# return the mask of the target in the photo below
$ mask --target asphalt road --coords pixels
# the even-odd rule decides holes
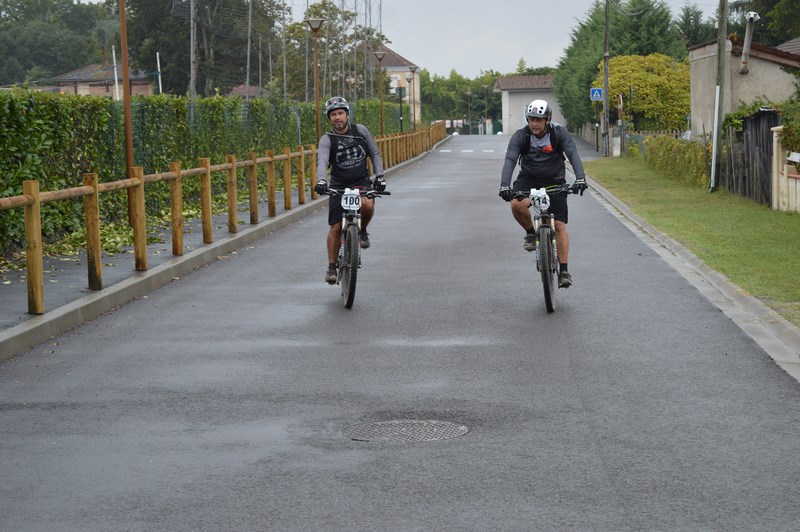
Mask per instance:
[[[324,285],[326,214],[323,210],[0,365],[0,530],[795,530],[800,528],[800,386],[761,346],[652,246],[637,236],[592,192],[570,199],[570,267],[575,285],[559,292],[557,313],[547,314],[531,255],[522,250],[522,232],[497,194],[506,137],[455,137],[426,158],[389,178],[390,197],[379,199],[371,231],[373,246],[365,252],[353,310],[342,308],[337,288]],[[349,431],[361,425],[379,435],[405,420],[406,434],[390,433],[386,441],[355,441]],[[434,441],[401,441],[430,430],[431,426],[468,432],[451,438],[434,430]]]

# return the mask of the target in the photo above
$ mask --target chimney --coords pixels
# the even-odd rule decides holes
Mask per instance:
[[[749,70],[747,65],[751,46],[754,29],[754,25],[761,17],[755,12],[750,11],[746,15],[746,20],[747,20],[745,37],[740,66],[738,72],[740,75],[744,75],[748,74]]]

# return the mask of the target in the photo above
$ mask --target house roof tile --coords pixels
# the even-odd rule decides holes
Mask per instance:
[[[411,66],[419,67],[393,50],[384,45],[380,49],[386,53],[380,64],[383,68],[392,69],[399,69],[397,68],[407,69]],[[370,58],[370,64],[372,68],[378,68],[379,64],[376,58],[372,52],[369,56]]]
[[[506,91],[512,92],[517,91],[544,90],[549,90],[554,88],[554,75],[520,75],[518,76],[512,76],[500,77],[496,79],[494,90],[495,92]]]
[[[51,78],[49,82],[56,83],[102,83],[114,80],[114,66],[111,64],[92,64]],[[131,72],[130,78],[132,81],[148,79],[148,75],[143,71]],[[121,69],[118,69],[117,76],[117,80],[122,81],[122,76]]]
[[[798,38],[793,39],[782,44],[777,46],[776,48],[783,51],[796,55],[800,55],[800,37],[796,37]]]

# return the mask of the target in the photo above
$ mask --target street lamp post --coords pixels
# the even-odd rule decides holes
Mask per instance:
[[[399,118],[400,122],[400,132],[403,133],[403,108],[404,88],[402,87],[396,87],[397,96],[399,97],[400,107],[400,114]]]
[[[411,110],[411,119],[414,132],[416,129],[416,113],[414,101],[415,94],[414,91],[414,81],[415,73],[418,67],[413,65],[410,65],[409,69],[411,73],[410,90],[410,98],[409,98]]]
[[[317,140],[321,137],[320,99],[319,86],[319,70],[318,47],[318,33],[324,21],[322,18],[310,18],[305,20],[314,34],[315,47],[314,52],[314,65],[315,87],[316,122]]]
[[[405,78],[407,82],[407,87],[409,106],[409,119],[412,124],[413,129],[413,114],[412,101],[413,95],[411,89],[412,82],[413,78],[413,74],[410,72],[406,74]],[[409,131],[413,131],[410,128]]]
[[[489,104],[488,95],[488,90],[489,86],[488,85],[484,85],[482,86],[485,92],[485,102],[484,125],[484,134],[488,134],[488,102]]]
[[[379,93],[380,97],[380,130],[381,136],[384,136],[384,117],[383,80],[382,61],[385,55],[386,51],[375,51],[374,54],[378,61],[379,65],[380,85]]]
[[[465,93],[468,99],[468,135],[471,135],[471,97],[473,93],[469,90],[468,89]]]

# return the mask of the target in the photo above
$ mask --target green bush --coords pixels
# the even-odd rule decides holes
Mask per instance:
[[[22,89],[0,91],[0,197],[21,195],[24,180],[39,180],[41,191],[51,191],[83,185],[84,173],[96,172],[101,183],[127,178],[123,104],[104,97],[60,95]],[[278,99],[248,99],[217,96],[196,99],[192,114],[189,98],[165,95],[131,98],[131,115],[134,164],[148,174],[168,171],[170,162],[180,162],[183,168],[197,167],[199,158],[208,157],[214,165],[224,162],[229,154],[240,160],[255,152],[262,156],[270,149],[280,153],[284,148],[317,143],[315,103],[296,103]],[[48,203],[42,206],[42,230],[44,243],[52,243],[83,226],[83,208],[81,199]],[[0,210],[0,254],[6,255],[22,247],[24,238],[23,209]],[[101,195],[101,217],[104,223],[127,222],[127,194],[122,190]],[[363,100],[356,103],[351,118],[368,126],[375,135],[381,130],[379,102]],[[147,215],[156,214],[168,205],[168,184],[160,183],[146,186]],[[385,132],[399,131],[398,104],[385,103]],[[184,181],[187,202],[199,193],[199,180]],[[215,193],[225,191],[226,176],[216,172],[212,188]],[[327,121],[323,118],[323,131],[328,129]],[[244,195],[247,189],[241,179]]]
[[[782,120],[783,128],[780,138],[783,147],[789,151],[800,152],[800,99],[795,98],[782,103],[778,108]]]
[[[691,141],[687,141],[666,136],[647,137],[644,142],[648,165],[669,179],[695,186],[707,186],[710,164],[710,145]]]

